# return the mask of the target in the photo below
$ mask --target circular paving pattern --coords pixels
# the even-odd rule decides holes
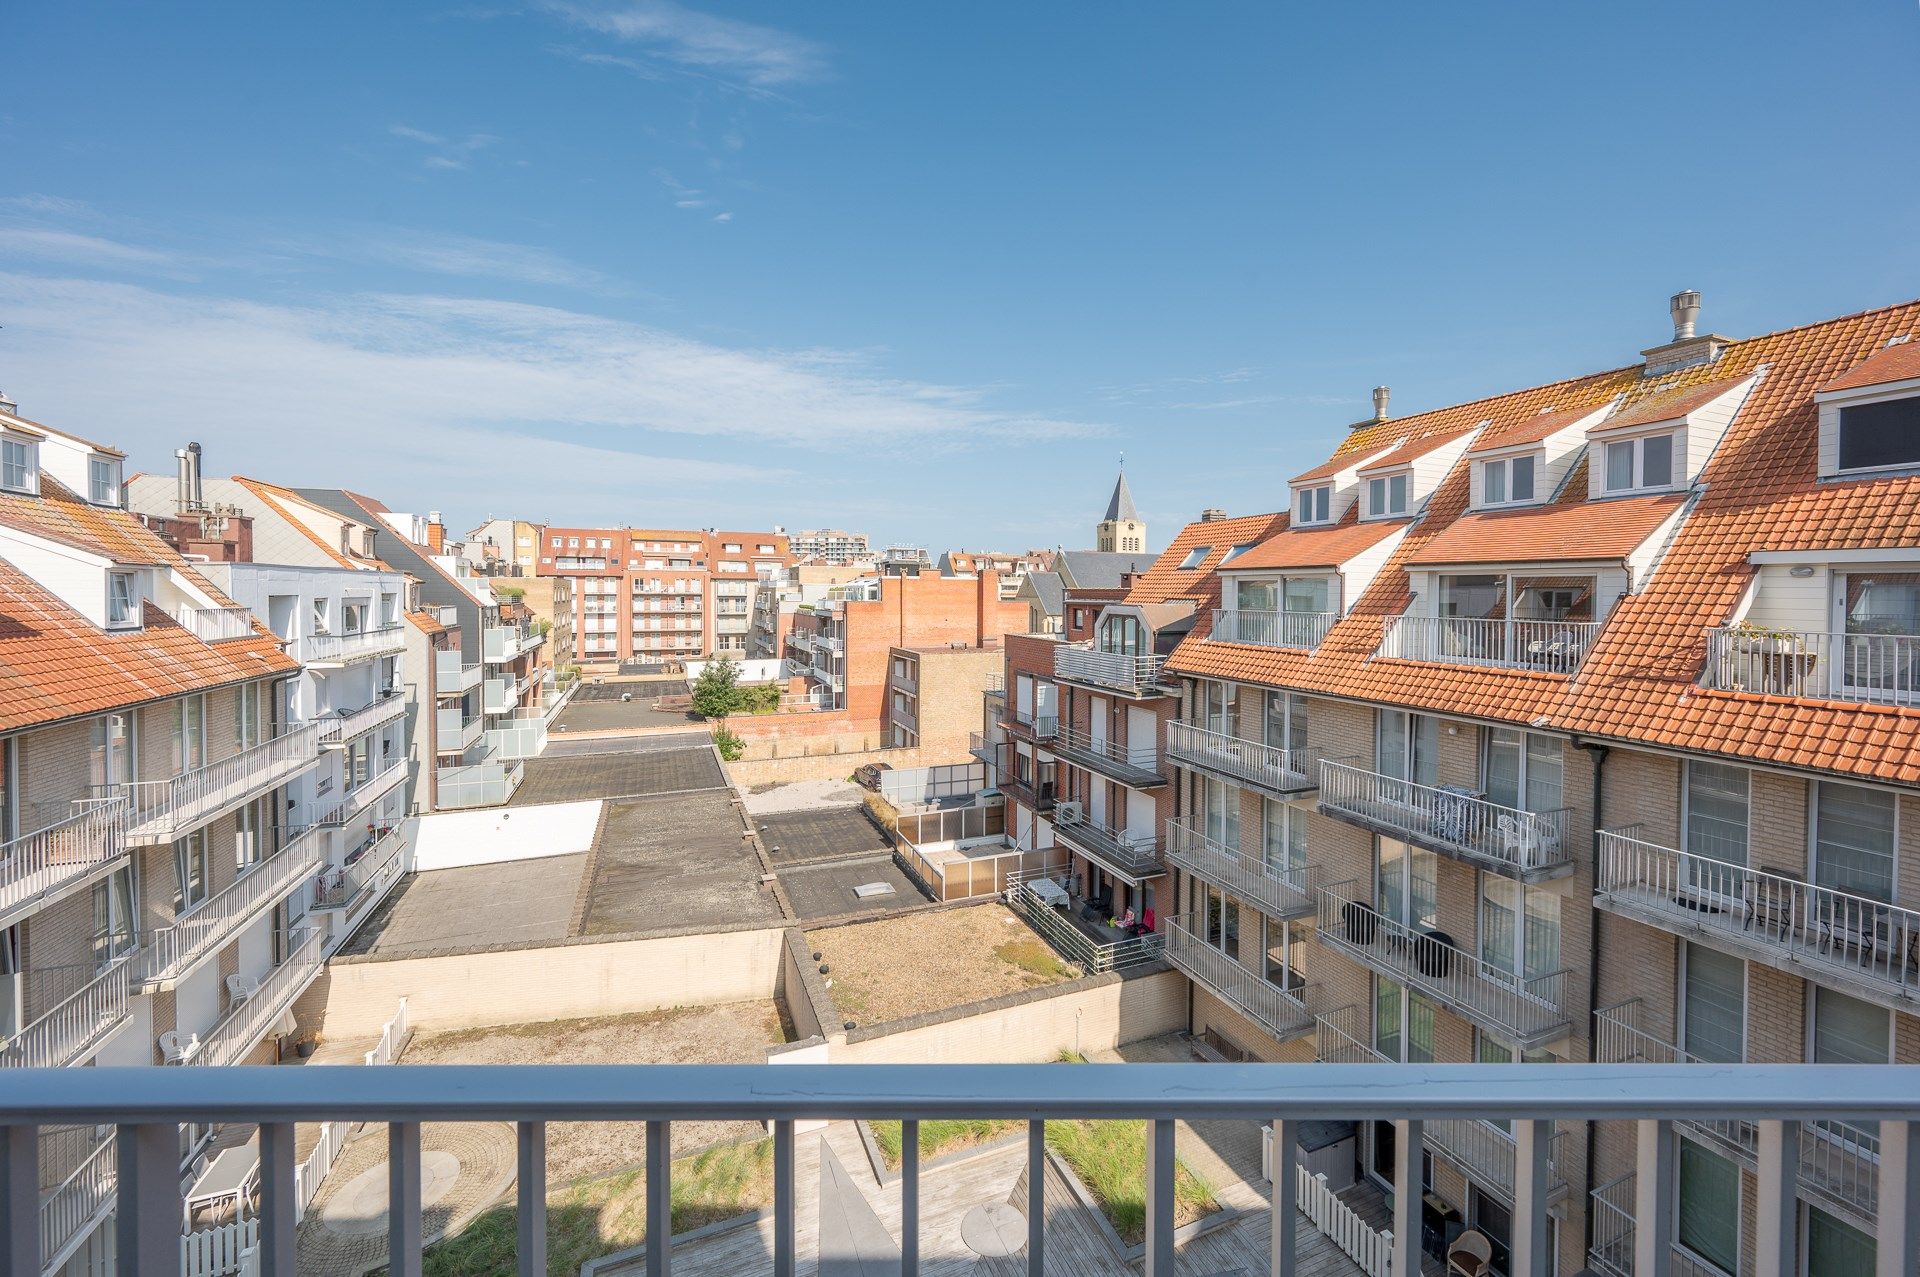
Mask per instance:
[[[984,1257],[1007,1257],[1019,1252],[1026,1243],[1027,1222],[1024,1214],[1006,1202],[993,1202],[971,1208],[963,1218],[961,1224],[961,1238],[970,1250]]]
[[[384,1164],[368,1168],[346,1183],[315,1212],[327,1229],[347,1234],[385,1234],[389,1194],[388,1167]],[[423,1210],[433,1208],[454,1189],[461,1167],[460,1159],[451,1152],[436,1149],[423,1152],[421,1160],[421,1198]]]

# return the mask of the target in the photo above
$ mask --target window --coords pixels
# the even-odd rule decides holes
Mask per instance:
[[[92,939],[93,956],[96,966],[103,965],[129,948],[134,934],[133,914],[132,868],[123,868],[113,872],[108,878],[94,884],[92,891],[93,932]]]
[[[1374,1049],[1394,1062],[1425,1063],[1434,1061],[1434,1006],[1425,997],[1383,977],[1375,977],[1374,1016]]]
[[[1892,1012],[1820,986],[1812,986],[1813,1009],[1808,1056],[1810,1063],[1886,1065],[1892,1062]],[[1878,1152],[1878,1126],[1871,1122],[1820,1121],[1815,1128],[1827,1135],[1873,1153]]]
[[[1307,743],[1308,717],[1308,700],[1300,694],[1278,691],[1266,692],[1266,711],[1264,717],[1264,743],[1272,747],[1293,750],[1305,750]]]
[[[1744,1061],[1745,961],[1696,944],[1685,943],[1682,955],[1683,965],[1680,1045],[1683,1051],[1709,1063],[1740,1063]]]
[[[342,627],[344,633],[349,635],[362,633],[366,628],[369,607],[367,603],[358,601],[342,602]]]
[[[1677,1206],[1675,1220],[1677,1239],[1684,1248],[1728,1273],[1739,1272],[1740,1198],[1740,1171],[1735,1163],[1689,1140],[1681,1139],[1677,1163]]]
[[[89,782],[96,786],[130,783],[133,778],[132,721],[129,713],[105,715],[92,721],[89,766]]]
[[[37,444],[32,440],[16,436],[0,436],[0,486],[12,491],[37,493]]]
[[[1818,885],[1883,901],[1894,899],[1894,863],[1897,815],[1895,796],[1889,792],[1830,782],[1816,782],[1814,829],[1814,881]]]
[[[312,601],[311,616],[311,628],[314,635],[326,635],[331,633],[331,601],[324,598],[316,598]]]
[[[1376,903],[1379,912],[1395,924],[1415,930],[1434,928],[1437,924],[1437,858],[1435,854],[1392,839],[1380,838],[1378,842],[1378,869]]]
[[[235,860],[236,874],[243,874],[263,859],[264,851],[262,804],[256,801],[243,807],[236,813],[235,836]]]
[[[1367,518],[1382,518],[1406,514],[1408,506],[1409,476],[1405,473],[1372,478],[1367,481]]]
[[[1685,810],[1685,851],[1691,855],[1738,866],[1747,864],[1750,802],[1750,776],[1745,768],[1713,762],[1688,759],[1685,765],[1684,788]]]
[[[1232,562],[1252,548],[1255,543],[1249,542],[1232,546],[1221,560],[1221,566]]]
[[[177,916],[195,907],[207,898],[209,885],[206,831],[201,829],[174,843],[176,878],[176,891],[174,897],[174,911]]]
[[[1560,738],[1507,728],[1493,728],[1487,732],[1482,784],[1490,801],[1507,807],[1540,813],[1555,811],[1563,806],[1564,749]]]
[[[1808,1205],[1806,1222],[1806,1277],[1849,1277],[1874,1271],[1877,1249],[1874,1237],[1837,1219],[1819,1208]]]
[[[1844,407],[1839,410],[1839,469],[1847,471],[1920,466],[1920,395],[1903,398]]]
[[[1493,874],[1481,874],[1480,940],[1481,958],[1491,970],[1523,984],[1559,971],[1561,934],[1559,896],[1550,890],[1530,889],[1513,880]]]
[[[1130,616],[1109,617],[1099,626],[1099,650],[1106,653],[1128,655],[1150,654],[1150,645],[1144,628],[1137,618]]]
[[[1609,493],[1667,489],[1673,486],[1674,434],[1661,434],[1608,442],[1605,449],[1605,491]]]
[[[1483,504],[1490,505],[1531,502],[1535,494],[1535,458],[1532,453],[1483,462]]]
[[[138,594],[134,574],[130,572],[110,572],[107,579],[108,593],[107,624],[112,628],[124,628],[138,626],[140,619]]]
[[[1209,778],[1200,778],[1199,795],[1202,813],[1203,831],[1206,837],[1215,843],[1236,851],[1239,846],[1239,790],[1221,781]]]
[[[205,707],[204,694],[194,694],[182,698],[174,725],[171,760],[175,774],[197,768],[205,762]]]
[[[88,465],[89,499],[93,504],[117,506],[120,502],[121,481],[121,462],[117,459],[96,454],[90,456]]]
[[[1379,713],[1377,743],[1377,770],[1382,774],[1395,779],[1431,786],[1437,782],[1438,720],[1428,715],[1419,715],[1397,710],[1384,710]]]
[[[1263,815],[1263,861],[1268,874],[1285,879],[1296,886],[1304,885],[1299,875],[1306,863],[1306,811],[1280,800],[1269,798],[1264,800]]]
[[[1330,521],[1331,485],[1309,488],[1297,490],[1295,522],[1302,525],[1324,523]]]
[[[244,749],[259,743],[263,738],[261,727],[262,718],[261,711],[264,700],[264,686],[258,683],[242,684],[237,690],[235,700],[235,739],[239,748]]]
[[[1193,547],[1178,565],[1179,570],[1189,570],[1198,568],[1210,553],[1213,547],[1206,545]]]
[[[380,597],[379,620],[381,628],[393,628],[398,622],[396,594],[384,593]]]

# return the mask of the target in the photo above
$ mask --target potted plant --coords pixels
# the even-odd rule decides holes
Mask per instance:
[[[1797,694],[1810,671],[1815,657],[1805,651],[1805,638],[1799,633],[1749,622],[1742,622],[1729,628],[1724,657],[1726,665],[1725,678],[1727,685],[1750,691]]]
[[[294,1052],[298,1058],[307,1059],[313,1055],[319,1043],[318,1035],[310,1031],[304,1031],[297,1036],[294,1043]]]

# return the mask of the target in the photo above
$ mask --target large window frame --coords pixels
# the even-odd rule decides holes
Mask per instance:
[[[1896,793],[1871,787],[1823,780],[1814,782],[1808,808],[1809,879],[1814,885],[1890,904],[1899,900],[1900,804]],[[1885,851],[1867,844],[1866,839],[1884,834]],[[1842,841],[1841,831],[1849,822],[1855,827],[1850,834],[1854,841]],[[1851,819],[1837,805],[1843,802],[1856,805]],[[1884,872],[1876,871],[1867,858],[1874,858],[1884,864]],[[1847,864],[1846,857],[1856,858],[1860,863]],[[1884,824],[1878,823],[1878,815],[1884,814]]]
[[[1604,441],[1595,462],[1601,467],[1601,487],[1604,494],[1610,496],[1673,491],[1679,485],[1683,470],[1684,442],[1681,430],[1665,430]],[[1658,477],[1658,470],[1650,461],[1664,453],[1664,477]]]
[[[1430,787],[1436,785],[1439,747],[1439,719],[1435,716],[1397,709],[1378,710],[1376,721],[1375,768],[1378,773],[1389,778]]]
[[[1480,505],[1484,507],[1524,506],[1537,503],[1542,469],[1540,455],[1534,452],[1523,452],[1511,455],[1489,458],[1476,463],[1480,470]]]
[[[1295,488],[1295,511],[1292,526],[1307,527],[1331,523],[1332,489],[1331,483]]]
[[[1920,469],[1920,439],[1912,444],[1912,455],[1898,456],[1891,460],[1875,460],[1869,444],[1863,442],[1849,449],[1849,425],[1889,431],[1879,446],[1886,447],[1886,437],[1894,440],[1913,439],[1920,430],[1920,395],[1908,393],[1838,405],[1834,415],[1835,455],[1838,472],[1847,476],[1910,472]],[[1860,452],[1870,452],[1863,458]]]
[[[1744,1193],[1743,1175],[1738,1164],[1703,1144],[1676,1134],[1678,1145],[1674,1162],[1673,1199],[1674,1242],[1713,1270],[1731,1274],[1739,1271],[1741,1221]],[[1718,1185],[1705,1185],[1708,1190],[1718,1187],[1721,1198],[1703,1210],[1687,1210],[1687,1180],[1709,1173],[1719,1178]],[[1732,1203],[1724,1201],[1726,1187],[1732,1188]]]
[[[1565,742],[1558,736],[1508,727],[1491,727],[1482,734],[1481,765],[1481,787],[1490,801],[1513,809],[1539,813],[1552,812],[1565,807]],[[1495,752],[1513,752],[1514,791],[1510,796],[1495,786]]]
[[[1410,470],[1368,477],[1365,482],[1366,518],[1371,519],[1384,519],[1402,517],[1408,514],[1411,504],[1412,474]]]
[[[1744,959],[1695,942],[1682,941],[1677,976],[1675,1026],[1678,1047],[1687,1054],[1710,1063],[1747,1063],[1751,971]],[[1723,1018],[1728,1009],[1711,1005],[1716,992],[1709,983],[1725,972],[1724,966],[1717,974],[1713,968],[1722,963],[1738,964],[1739,974],[1736,1013],[1738,1021],[1731,1026],[1740,1048],[1736,1051],[1726,1051],[1708,1035],[1695,1033],[1696,1024],[1705,1027],[1711,1019]]]
[[[0,488],[10,491],[37,495],[39,466],[38,441],[22,435],[3,433],[0,437]]]

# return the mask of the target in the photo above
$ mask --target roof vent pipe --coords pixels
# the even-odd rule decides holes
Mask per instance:
[[[189,442],[186,449],[189,455],[191,484],[191,496],[194,510],[205,509],[202,484],[202,446],[197,442]]]
[[[1374,410],[1374,421],[1382,422],[1388,419],[1388,412],[1391,389],[1387,386],[1383,385],[1373,388],[1372,395]]]
[[[1674,342],[1692,339],[1696,334],[1696,325],[1701,306],[1701,294],[1696,290],[1685,290],[1672,296],[1670,303],[1670,313],[1674,327]]]

